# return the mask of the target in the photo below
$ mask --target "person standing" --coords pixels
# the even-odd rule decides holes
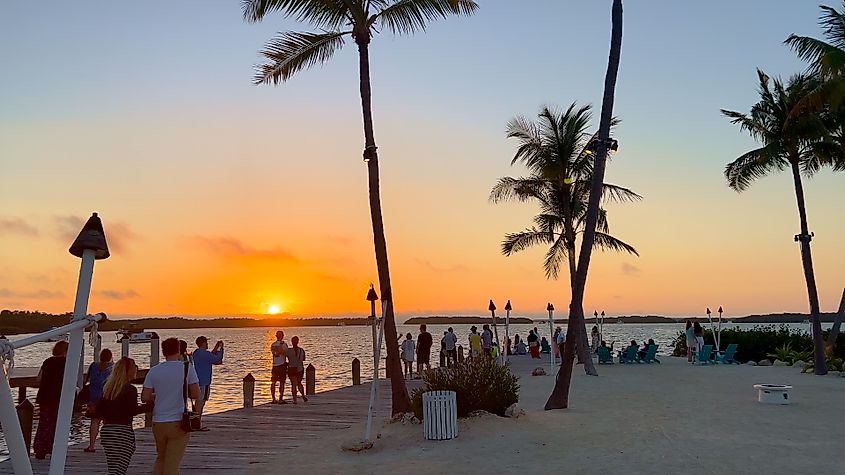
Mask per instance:
[[[161,344],[165,361],[149,370],[144,382],[141,400],[146,403],[154,401],[153,416],[153,431],[157,454],[152,475],[175,475],[179,473],[179,467],[191,434],[182,430],[181,423],[183,414],[186,410],[187,398],[195,399],[199,397],[199,381],[194,367],[186,361],[181,361],[179,340],[175,338],[167,338]]]
[[[490,329],[488,324],[483,324],[483,330],[481,335],[482,343],[482,349],[484,354],[488,359],[492,358],[493,339],[494,337],[493,333]]]
[[[298,389],[304,402],[309,402],[302,384],[304,373],[305,350],[299,346],[299,337],[295,336],[291,338],[292,347],[288,348],[286,354],[288,362],[287,367],[288,376],[291,382],[291,387],[293,403],[297,405],[297,391]]]
[[[446,352],[447,368],[457,363],[457,350],[456,352],[457,337],[454,333],[453,328],[449,327],[446,333],[443,338],[443,342],[445,347]]]
[[[68,346],[68,341],[59,341],[53,346],[52,355],[43,362],[37,377],[39,387],[36,397],[36,402],[39,406],[39,422],[37,427],[33,449],[36,459],[44,459],[47,454],[51,454],[55,433],[58,412],[63,383],[63,378]]]
[[[600,344],[601,338],[599,331],[597,326],[594,326],[591,331],[591,354],[595,354]]]
[[[90,418],[89,435],[89,443],[84,452],[92,453],[95,452],[95,443],[99,431],[101,420],[95,416],[96,411],[96,407],[102,397],[104,385],[112,370],[112,352],[108,349],[103,349],[100,353],[99,358],[99,362],[92,362],[88,370],[89,393],[87,407],[87,414]]]
[[[210,353],[208,350],[208,339],[204,336],[199,336],[195,341],[197,348],[192,354],[194,366],[198,377],[199,383],[200,395],[196,403],[195,411],[201,416],[203,412],[204,406],[210,396],[210,389],[212,377],[212,369],[213,365],[220,365],[223,363],[224,351],[224,345],[222,341],[217,341],[214,348]],[[203,425],[201,430],[209,430]]]
[[[433,341],[432,335],[426,331],[427,328],[425,324],[420,324],[420,333],[417,339],[416,351],[417,361],[417,369],[418,375],[422,375],[423,367],[424,365],[426,370],[431,370],[430,361],[430,354]]]
[[[565,331],[561,327],[557,327],[556,335],[555,339],[557,356],[562,359],[562,356],[564,352],[565,336]]]
[[[535,330],[530,330],[527,340],[530,354],[533,359],[540,359],[540,351],[539,353],[540,348],[539,339],[538,335],[533,331]]]
[[[693,362],[692,354],[695,349],[696,345],[695,336],[693,326],[691,321],[687,319],[685,327],[685,335],[687,351],[687,356],[688,362]]]
[[[288,367],[286,360],[288,351],[288,347],[284,340],[284,332],[280,330],[276,332],[276,340],[271,346],[271,352],[273,359],[271,375],[271,390],[272,404],[286,404],[283,397]],[[279,382],[279,396],[277,401],[276,394],[276,382]]]
[[[101,443],[105,452],[109,475],[122,475],[126,474],[136,447],[134,431],[132,427],[132,420],[135,415],[151,411],[153,406],[150,402],[139,406],[137,389],[131,382],[137,375],[137,365],[133,359],[123,356],[114,366],[104,386],[102,399],[97,405],[95,413],[103,422],[101,434]]]
[[[405,379],[413,379],[413,365],[416,351],[415,348],[415,343],[412,335],[410,332],[406,334],[406,339],[402,343],[402,358],[404,363]]]
[[[470,334],[468,338],[469,341],[470,355],[471,358],[476,358],[481,356],[482,350],[482,339],[480,334],[478,334],[476,326],[472,326]]]
[[[693,331],[695,339],[695,349],[696,353],[700,353],[702,351],[704,344],[704,332],[703,328],[700,323],[696,321],[693,327]]]

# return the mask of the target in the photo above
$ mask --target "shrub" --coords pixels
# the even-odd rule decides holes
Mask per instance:
[[[423,373],[424,386],[414,391],[411,396],[412,408],[417,418],[422,420],[423,416],[422,394],[427,391],[446,390],[456,391],[458,417],[465,417],[473,411],[482,410],[502,416],[507,408],[518,401],[518,378],[511,373],[508,365],[501,365],[492,360],[477,357],[475,361],[466,360],[450,368],[438,368],[426,371]]]
[[[799,356],[804,352],[812,352],[812,338],[804,332],[792,330],[785,325],[770,325],[747,329],[723,329],[721,335],[721,349],[724,350],[729,344],[736,343],[737,347],[736,360],[743,363],[750,360],[758,361],[768,357],[779,349],[788,346],[790,351]],[[673,356],[686,356],[686,343],[684,331],[680,331],[673,343],[674,345]],[[706,344],[712,344],[714,340],[710,329],[705,329],[704,336]],[[845,343],[840,347],[845,351]]]

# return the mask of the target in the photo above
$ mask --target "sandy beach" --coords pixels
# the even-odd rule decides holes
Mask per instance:
[[[415,473],[489,473],[493,471],[536,473],[555,471],[565,473],[747,473],[752,466],[755,473],[835,473],[842,468],[837,455],[845,433],[844,417],[838,406],[845,383],[845,377],[802,375],[797,367],[708,366],[695,368],[679,358],[663,358],[660,365],[626,365],[600,366],[600,377],[590,377],[575,371],[569,410],[543,411],[542,407],[553,386],[553,375],[532,377],[529,372],[538,365],[548,369],[548,361],[514,357],[512,370],[521,377],[520,405],[527,413],[517,419],[483,416],[459,421],[459,437],[451,441],[425,441],[421,425],[383,424],[381,440],[368,453],[342,453],[339,445],[363,432],[357,426],[300,451],[296,466],[279,461],[287,473],[370,473],[405,470]],[[794,385],[789,406],[758,404],[754,383],[781,383]]]

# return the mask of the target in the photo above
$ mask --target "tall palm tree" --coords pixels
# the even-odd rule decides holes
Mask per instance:
[[[255,83],[276,85],[287,80],[301,70],[326,62],[351,38],[357,47],[359,56],[359,84],[363,118],[364,142],[363,157],[368,166],[369,200],[375,252],[383,310],[387,350],[387,366],[391,375],[393,415],[411,411],[410,401],[399,360],[398,342],[392,337],[396,331],[388,258],[380,200],[378,156],[373,127],[369,62],[369,46],[373,37],[383,29],[402,36],[424,31],[428,22],[451,16],[471,15],[479,6],[473,0],[242,0],[244,19],[251,22],[262,21],[268,13],[278,11],[285,17],[308,23],[320,31],[314,32],[283,32],[268,42],[261,53],[268,61],[256,68]]]
[[[802,176],[811,176],[824,166],[831,166],[835,169],[845,169],[841,160],[842,148],[838,139],[830,132],[840,127],[836,116],[825,111],[817,112],[808,110],[795,114],[795,109],[807,95],[818,89],[820,81],[816,75],[793,75],[785,84],[779,78],[773,80],[762,71],[758,70],[760,101],[753,105],[749,114],[726,110],[722,110],[723,114],[758,141],[763,146],[745,153],[726,166],[725,175],[729,186],[738,192],[745,191],[756,179],[788,168],[792,173],[800,224],[800,234],[795,235],[795,241],[800,243],[803,269],[808,293],[814,343],[814,373],[826,374],[824,347],[820,319],[820,307],[813,266],[810,243],[813,236],[809,231],[802,180]]]
[[[534,217],[534,226],[520,232],[507,234],[502,244],[502,253],[507,256],[537,245],[549,245],[544,262],[546,278],[558,279],[562,259],[567,258],[570,291],[574,282],[576,271],[576,238],[583,233],[593,173],[592,145],[596,136],[587,131],[592,118],[590,105],[579,107],[574,102],[561,114],[546,107],[542,108],[535,123],[519,116],[509,122],[506,136],[519,140],[519,145],[511,164],[522,163],[532,172],[528,177],[502,177],[491,191],[490,200],[495,203],[512,200],[538,202],[541,212]],[[620,251],[638,255],[634,248],[609,234],[605,210],[601,208],[596,236],[596,246],[602,249]],[[577,338],[579,359],[584,362],[586,374],[597,375],[590,353],[586,330],[582,324],[570,337]],[[604,183],[603,198],[607,201],[636,201],[642,198],[629,189]]]
[[[819,22],[824,30],[824,40],[792,34],[785,41],[801,58],[810,63],[810,72],[819,76],[822,80],[817,88],[802,99],[793,112],[793,116],[808,110],[817,112],[821,110],[832,108],[840,112],[845,100],[845,2],[843,2],[843,12],[832,7],[820,5],[822,11]],[[826,342],[826,351],[832,352],[838,335],[844,312],[839,310]],[[840,309],[845,308],[845,291]],[[839,164],[838,169],[845,168],[845,164]],[[841,140],[842,134],[841,127],[838,133]]]
[[[569,333],[575,328],[584,326],[583,300],[586,287],[586,282],[592,252],[596,238],[608,150],[610,146],[610,131],[613,119],[613,108],[618,70],[621,56],[623,12],[622,0],[613,0],[612,9],[612,18],[611,41],[608,65],[605,81],[597,143],[597,148],[594,159],[591,192],[589,197],[584,229],[572,291],[568,328]],[[574,342],[567,338],[561,365],[556,376],[555,386],[545,406],[545,410],[567,408],[571,380],[574,351]]]

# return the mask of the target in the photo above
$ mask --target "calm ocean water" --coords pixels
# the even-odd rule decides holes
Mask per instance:
[[[207,336],[212,347],[217,339],[225,342],[225,363],[214,368],[212,396],[206,407],[207,414],[243,407],[242,379],[250,372],[256,379],[256,405],[270,401],[269,382],[271,363],[269,347],[274,340],[276,328],[243,328],[239,329],[213,329],[163,330],[159,332],[160,338],[175,337],[188,341],[190,350],[195,349],[194,340],[201,335]],[[351,361],[357,357],[361,362],[362,380],[372,380],[372,339],[370,327],[356,326],[283,328],[287,342],[296,334],[307,354],[307,363],[314,364],[316,371],[316,391],[322,392],[351,384]],[[683,324],[605,324],[603,328],[604,338],[608,342],[617,341],[616,348],[633,339],[640,342],[652,337],[660,347],[659,354],[665,355],[671,352],[670,343],[683,328]],[[37,367],[49,356],[53,343],[39,343],[16,351],[15,364],[20,367]],[[143,369],[149,366],[150,344],[130,344],[130,355]],[[549,324],[538,323],[531,325],[510,325],[510,334],[526,337],[530,329],[537,326],[542,336],[549,337]],[[87,419],[75,417],[72,426],[70,441],[87,440]],[[122,349],[113,332],[103,332],[103,348],[110,348],[118,358]],[[435,338],[435,348],[432,357],[434,364],[440,337],[448,325],[429,325],[428,330]],[[452,325],[459,338],[459,344],[466,346],[470,325]],[[418,329],[417,325],[399,325],[397,330],[403,334],[410,332],[416,337]],[[85,344],[85,367],[93,361],[93,348]],[[0,431],[0,460],[7,454],[5,440]],[[790,324],[793,329],[807,331],[807,325]],[[498,325],[499,337],[504,340],[504,325]],[[33,402],[36,390],[32,389],[27,392]],[[136,418],[136,426],[143,426],[143,417]],[[29,335],[14,335],[9,338],[15,340]],[[722,326],[754,327],[751,324]],[[289,383],[286,395],[290,396]]]

